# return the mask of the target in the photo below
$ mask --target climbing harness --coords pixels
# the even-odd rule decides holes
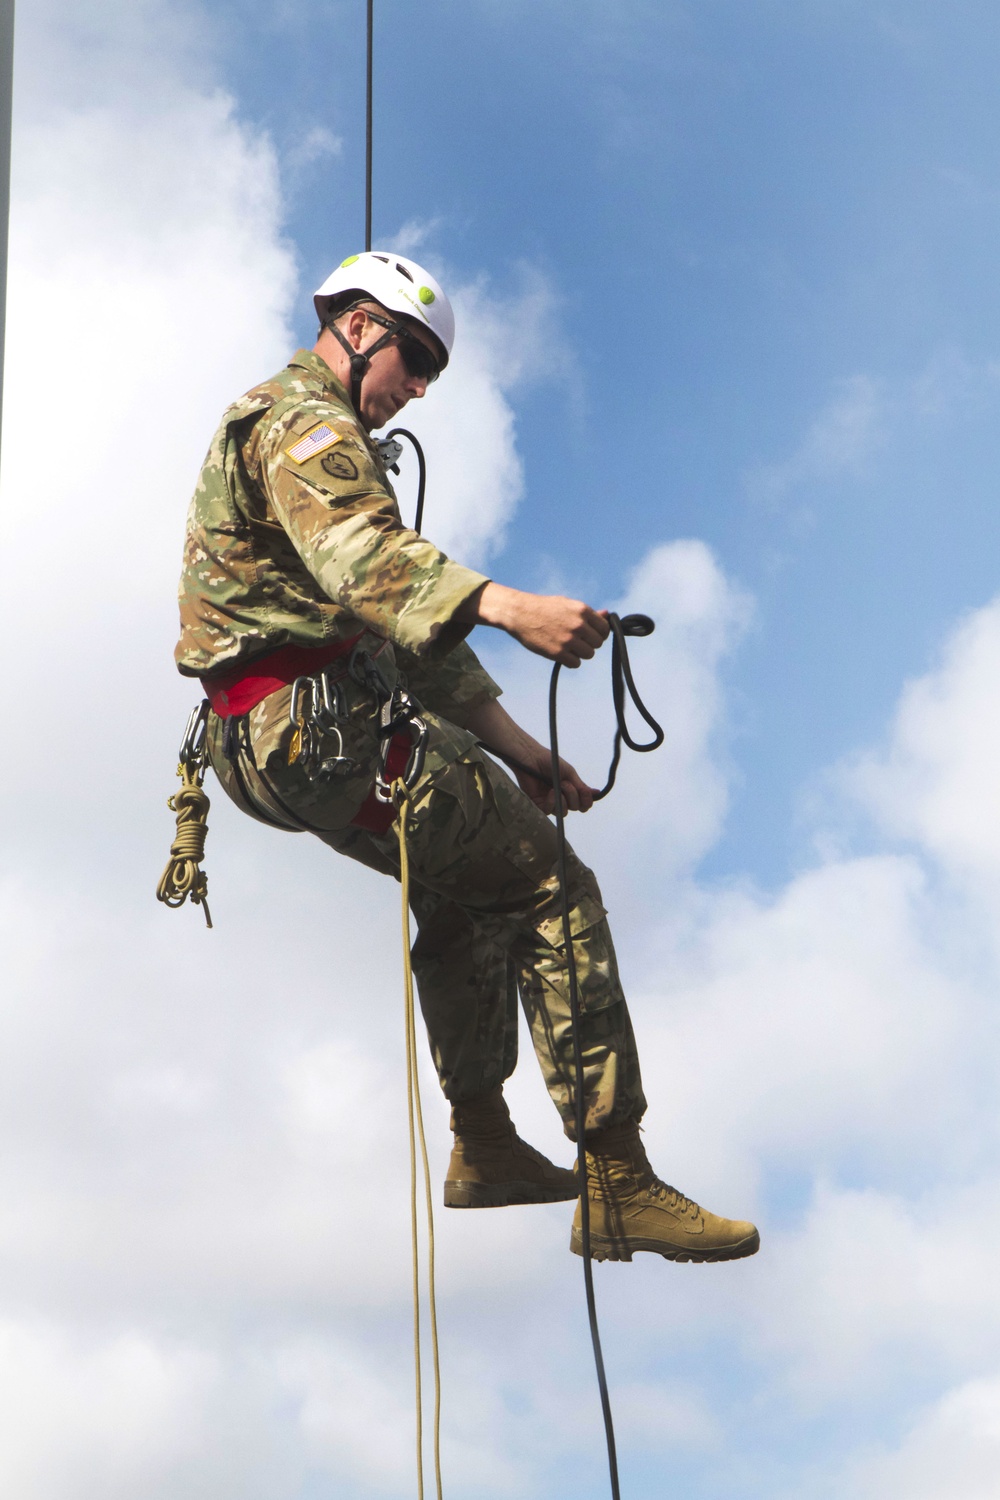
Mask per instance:
[[[354,638],[348,664],[335,669],[331,664],[298,676],[292,682],[288,718],[292,730],[287,753],[288,765],[298,764],[310,781],[329,781],[358,774],[362,764],[344,753],[343,728],[349,718],[343,683],[349,678],[373,696],[377,707],[378,752],[372,788],[351,823],[381,836],[389,831],[395,816],[391,789],[398,780],[411,789],[422,774],[429,731],[419,703],[398,680],[391,685],[379,665],[378,654],[354,643],[361,637]],[[320,833],[288,806],[254,756],[248,713],[224,718],[222,751],[230,765],[242,797],[254,813],[273,826]],[[269,799],[287,821],[280,821],[255,797],[242,767],[245,760]],[[266,676],[257,676],[258,682],[271,680]]]
[[[206,740],[209,703],[205,700],[191,712],[180,747],[177,773],[182,782],[182,787],[168,799],[167,805],[176,815],[176,834],[170,849],[170,857],[157,886],[157,899],[170,907],[179,907],[190,897],[194,905],[203,905],[207,928],[213,926],[207,899],[207,876],[200,866],[204,856],[210,801],[202,786],[207,763]]]

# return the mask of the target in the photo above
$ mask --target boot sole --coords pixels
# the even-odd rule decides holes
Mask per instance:
[[[500,1184],[486,1184],[474,1182],[446,1180],[444,1186],[444,1206],[452,1208],[485,1208],[575,1201],[578,1196],[575,1184],[568,1188],[551,1187],[526,1181],[517,1181]]]
[[[636,1238],[621,1240],[597,1234],[591,1234],[591,1259],[598,1261],[616,1261],[631,1262],[634,1252],[650,1252],[679,1263],[704,1263],[725,1261],[747,1257],[757,1253],[760,1243],[759,1233],[755,1233],[745,1239],[734,1244],[703,1251],[683,1247],[671,1248],[657,1240]],[[571,1251],[578,1256],[583,1256],[582,1234],[575,1226],[571,1232]]]

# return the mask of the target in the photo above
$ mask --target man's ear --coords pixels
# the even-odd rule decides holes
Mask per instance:
[[[367,320],[364,310],[357,308],[352,311],[344,331],[347,338],[355,350],[360,349]]]

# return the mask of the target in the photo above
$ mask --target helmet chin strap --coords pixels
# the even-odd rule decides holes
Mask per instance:
[[[405,325],[398,321],[391,324],[386,332],[363,352],[355,350],[339,328],[332,322],[325,325],[343,347],[349,358],[351,371],[351,403],[360,421],[362,417],[360,401],[362,382],[370,364],[371,355],[387,346],[400,331],[405,331]],[[372,317],[371,321],[384,322]]]

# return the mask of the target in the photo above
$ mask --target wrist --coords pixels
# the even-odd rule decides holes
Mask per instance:
[[[484,584],[461,605],[456,613],[457,618],[508,630],[512,612],[512,605],[519,591],[489,580]]]

